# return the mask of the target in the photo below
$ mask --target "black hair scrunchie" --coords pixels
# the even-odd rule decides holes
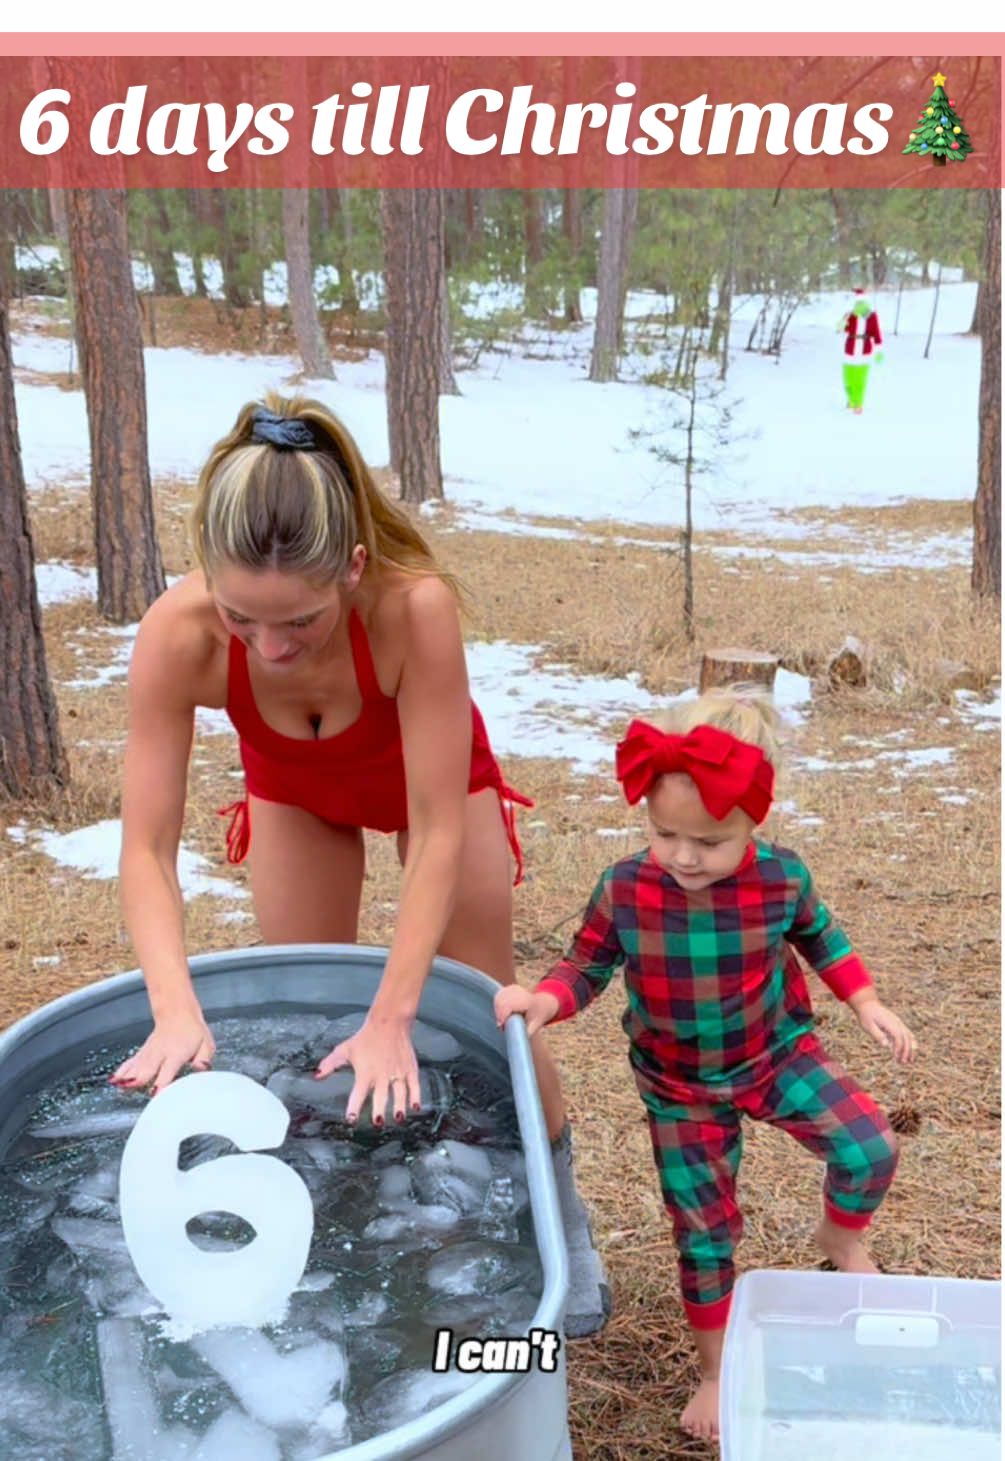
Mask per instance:
[[[282,417],[262,407],[254,413],[251,440],[257,444],[267,444],[282,450],[297,450],[310,451],[317,450],[318,444],[314,433],[309,424],[301,420]]]

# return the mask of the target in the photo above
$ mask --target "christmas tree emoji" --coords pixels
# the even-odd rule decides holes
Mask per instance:
[[[933,164],[945,165],[947,161],[962,161],[974,148],[960,118],[954,110],[955,102],[948,98],[945,88],[946,78],[940,71],[931,78],[935,88],[926,107],[909,135],[908,144],[903,150],[904,154],[914,154],[931,157]]]

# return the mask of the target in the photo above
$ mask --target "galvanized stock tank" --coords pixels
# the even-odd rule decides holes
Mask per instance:
[[[563,1344],[555,1371],[480,1376],[461,1394],[412,1421],[356,1445],[344,1448],[319,1461],[398,1461],[415,1458],[446,1461],[572,1461],[567,1419],[566,1367]],[[523,1021],[512,1019],[502,1033],[494,1023],[492,998],[498,986],[482,973],[452,960],[437,958],[426,981],[418,1016],[508,1060],[524,1153],[537,1248],[543,1272],[543,1291],[531,1327],[561,1332],[568,1287],[568,1263],[547,1136]],[[369,1007],[386,960],[386,949],[331,945],[285,945],[198,956],[189,961],[199,998],[209,1020],[226,1015],[260,1016],[273,1007],[310,1012],[324,1011],[334,1005]],[[96,1048],[139,1038],[149,1030],[149,1011],[141,973],[135,970],[80,989],[41,1008],[0,1035],[0,1159],[18,1127],[25,1100]]]

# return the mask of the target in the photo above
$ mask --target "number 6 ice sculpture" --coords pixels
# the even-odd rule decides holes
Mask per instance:
[[[279,1146],[285,1138],[290,1114],[276,1096],[249,1078],[234,1073],[212,1072],[189,1076],[170,1085],[145,1107],[125,1146],[120,1171],[120,1210],[126,1243],[139,1276],[173,1319],[201,1328],[222,1325],[259,1325],[280,1317],[287,1298],[303,1276],[313,1231],[313,1206],[306,1185],[291,1168],[278,1159],[248,1150]],[[236,1214],[253,1227],[256,1237],[239,1249],[217,1253],[200,1249],[187,1237],[186,1224],[209,1210]],[[206,1132],[222,1136],[241,1148],[244,1154],[224,1156],[182,1172],[178,1167],[179,1144],[186,1138]]]

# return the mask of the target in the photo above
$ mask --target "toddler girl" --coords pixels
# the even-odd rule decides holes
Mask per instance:
[[[860,1239],[893,1178],[897,1157],[895,1137],[875,1103],[825,1051],[814,1033],[810,997],[797,950],[836,996],[851,1006],[864,1030],[903,1062],[913,1059],[916,1041],[902,1021],[880,1002],[869,973],[815,891],[809,871],[797,853],[751,836],[771,808],[777,752],[776,715],[770,703],[736,686],[674,708],[663,729],[636,719],[617,749],[617,775],[629,804],[647,801],[649,846],[603,871],[570,949],[532,993],[512,984],[495,996],[497,1020],[523,1012],[529,1033],[576,1013],[600,993],[623,962],[628,1003],[623,1022],[630,1041],[630,1060],[646,1111],[662,1190],[678,1244],[684,1306],[700,1357],[702,1381],[680,1417],[683,1429],[704,1439],[717,1435],[719,1365],[734,1276],[733,1251],[743,1229],[735,1185],[741,1150],[741,1113],[777,1125],[826,1162],[822,1214],[815,1241],[838,1270],[876,1272]]]

